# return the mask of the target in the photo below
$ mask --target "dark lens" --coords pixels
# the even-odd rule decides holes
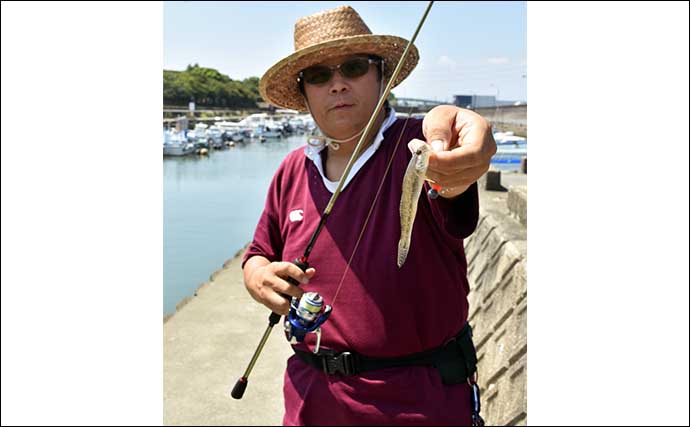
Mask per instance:
[[[313,66],[306,69],[301,73],[303,77],[305,82],[311,84],[321,84],[329,81],[332,75],[332,71],[330,68],[323,66]]]
[[[345,77],[352,78],[360,77],[364,75],[368,72],[369,67],[369,63],[368,59],[362,58],[355,58],[349,60],[345,62],[341,65],[340,69]]]

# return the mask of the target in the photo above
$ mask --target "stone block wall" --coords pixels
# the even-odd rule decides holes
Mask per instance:
[[[468,298],[470,306],[469,321],[474,331],[474,341],[477,348],[479,381],[482,401],[482,413],[487,425],[527,425],[527,294],[526,227],[526,188],[511,188],[508,195],[511,205],[519,207],[519,214],[509,211],[506,201],[500,209],[493,206],[482,207],[477,228],[473,235],[465,241],[465,246],[471,291]]]

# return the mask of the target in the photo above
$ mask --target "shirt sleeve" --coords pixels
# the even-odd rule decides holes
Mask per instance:
[[[280,230],[279,214],[280,198],[280,185],[283,169],[283,165],[281,165],[271,181],[267,195],[264,209],[261,215],[252,240],[246,251],[242,261],[242,269],[248,260],[253,256],[260,255],[272,262],[281,260],[283,251],[284,243]]]
[[[452,199],[447,199],[440,196],[435,199],[429,199],[433,216],[438,224],[452,237],[458,239],[464,239],[470,236],[476,228],[478,222],[479,212],[478,187],[476,182],[469,186],[467,190],[458,196]],[[424,188],[427,192],[430,188],[427,182]]]

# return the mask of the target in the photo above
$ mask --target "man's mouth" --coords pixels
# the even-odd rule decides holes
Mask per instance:
[[[353,105],[354,104],[339,103],[332,107],[332,110],[336,110],[336,111],[340,110],[344,110],[352,107]]]

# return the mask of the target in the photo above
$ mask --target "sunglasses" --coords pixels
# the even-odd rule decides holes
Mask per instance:
[[[343,77],[352,79],[363,76],[368,72],[370,63],[378,64],[380,61],[379,59],[365,58],[352,58],[338,65],[333,66],[317,65],[305,69],[299,73],[300,80],[313,85],[323,84],[329,81],[334,73],[338,69]]]

